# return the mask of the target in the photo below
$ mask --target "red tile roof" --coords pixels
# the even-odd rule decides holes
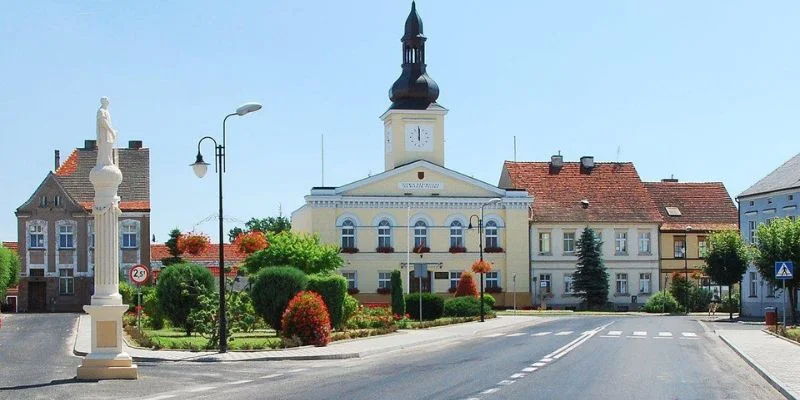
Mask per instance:
[[[212,244],[205,250],[197,255],[185,253],[180,256],[190,262],[194,262],[208,264],[218,266],[219,254],[219,244]],[[247,256],[247,254],[240,252],[237,247],[231,244],[224,244],[224,253],[226,265],[229,262],[241,263]],[[168,249],[165,244],[151,244],[151,259],[160,261],[161,259],[170,257]]]
[[[720,182],[691,183],[685,182],[644,182],[646,187],[664,220],[661,231],[685,231],[687,226],[696,231],[709,231],[729,229],[738,229],[738,211],[724,185]],[[666,212],[666,207],[677,207],[682,215],[679,216],[671,216]]]
[[[145,212],[150,211],[150,205],[149,201],[120,201],[120,209],[123,211],[137,212],[135,211]],[[81,202],[80,204],[85,210],[90,211],[92,210],[93,202]]]
[[[2,241],[2,246],[9,249],[16,251],[18,251],[19,245],[18,247],[18,242],[8,242],[4,241],[3,243]]]
[[[78,149],[75,149],[65,161],[58,168],[55,173],[58,176],[68,176],[73,174],[77,170],[78,164]]]
[[[531,220],[538,222],[610,222],[659,223],[662,219],[650,197],[632,163],[596,163],[589,173],[583,172],[579,162],[565,162],[559,170],[551,170],[549,162],[517,162],[505,161],[503,175],[507,175],[513,188],[525,189],[534,197]],[[587,210],[582,208],[581,203],[582,199],[587,199],[590,205]]]

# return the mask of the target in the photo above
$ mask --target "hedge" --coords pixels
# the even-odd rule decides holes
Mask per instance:
[[[299,269],[287,266],[264,267],[257,273],[251,291],[251,295],[255,309],[275,331],[281,331],[281,318],[290,300],[298,293],[306,289],[308,282],[308,277]]]
[[[308,278],[307,290],[318,293],[322,298],[328,310],[330,317],[331,328],[341,329],[343,322],[343,308],[345,296],[347,295],[347,281],[343,276],[336,274],[312,274]]]
[[[444,298],[431,293],[422,293],[422,320],[434,320],[442,317],[444,310]],[[405,296],[406,313],[410,314],[412,319],[419,319],[420,317],[419,313],[420,293],[412,293]]]
[[[195,328],[186,320],[191,310],[201,306],[198,299],[201,294],[209,293],[214,291],[214,278],[206,266],[184,263],[171,265],[161,271],[156,288],[159,308],[168,319],[172,322],[173,326],[182,327],[186,332],[188,336]]]

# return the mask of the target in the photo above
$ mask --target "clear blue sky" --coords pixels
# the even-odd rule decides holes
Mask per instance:
[[[152,231],[162,243],[172,227],[188,230],[217,211],[217,185],[214,173],[199,181],[188,166],[194,159],[198,138],[209,134],[220,138],[222,117],[244,101],[259,101],[265,105],[260,112],[228,121],[228,171],[225,175],[226,215],[241,220],[289,213],[300,206],[311,187],[320,185],[320,134],[325,134],[325,185],[337,186],[383,171],[383,132],[378,116],[389,106],[387,91],[400,72],[400,39],[411,1],[283,1],[162,1],[0,2],[0,115],[4,151],[0,159],[0,240],[16,240],[14,212],[32,193],[53,166],[53,149],[61,149],[63,158],[93,135],[99,97],[110,96],[112,120],[123,144],[138,138],[151,150]],[[644,180],[656,180],[673,175],[683,181],[723,181],[733,197],[800,150],[800,38],[798,2],[692,1],[656,2],[629,1],[583,2],[421,0],[417,4],[426,33],[428,71],[441,87],[440,103],[451,110],[446,119],[446,167],[496,185],[503,160],[513,159],[512,137],[517,136],[517,160],[541,161],[560,150],[569,162],[590,154],[598,161],[633,161]],[[211,220],[196,227],[216,238],[216,222]],[[213,149],[204,147],[206,158],[212,160]]]

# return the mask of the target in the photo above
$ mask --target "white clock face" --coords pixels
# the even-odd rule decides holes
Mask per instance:
[[[413,123],[406,125],[405,134],[406,151],[432,151],[433,147],[433,126],[429,124],[420,124]]]
[[[391,126],[386,126],[385,129],[385,147],[387,152],[391,152],[392,150],[392,130]]]

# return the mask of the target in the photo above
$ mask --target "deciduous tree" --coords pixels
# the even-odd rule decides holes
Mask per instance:
[[[762,277],[782,288],[783,282],[775,278],[774,262],[783,261],[791,261],[795,267],[793,279],[786,281],[786,287],[789,295],[791,310],[797,309],[797,289],[800,282],[800,277],[797,270],[800,265],[800,219],[791,219],[787,217],[772,220],[770,224],[760,224],[757,229],[757,239],[754,263]],[[792,323],[797,323],[797,314],[793,310],[790,314]]]
[[[740,234],[735,231],[730,230],[712,233],[708,238],[708,251],[703,257],[706,264],[703,271],[714,281],[722,285],[728,285],[729,302],[733,291],[732,286],[740,281],[751,259],[750,253]],[[729,312],[729,318],[732,318],[732,308]]]
[[[308,274],[332,272],[341,266],[344,262],[339,253],[339,247],[322,243],[317,235],[298,234],[287,231],[268,236],[270,244],[267,249],[256,252],[248,257],[242,265],[251,275],[266,267],[275,266],[293,266]]]
[[[275,234],[287,231],[291,231],[291,222],[287,217],[281,216],[276,217],[258,218],[252,218],[247,222],[245,224],[245,230],[237,226],[229,231],[229,241],[232,243],[241,233],[245,233],[253,231],[259,231],[268,234]]]

